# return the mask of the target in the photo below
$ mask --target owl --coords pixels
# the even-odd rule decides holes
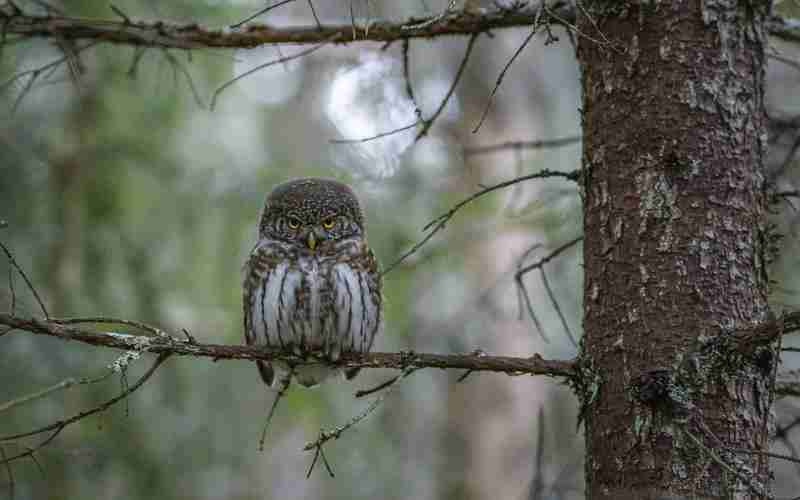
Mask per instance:
[[[382,323],[382,306],[381,277],[377,260],[367,243],[363,215],[354,192],[345,184],[330,179],[306,178],[288,181],[275,187],[267,196],[258,227],[258,240],[246,263],[243,290],[244,331],[247,344],[265,346],[304,357],[311,355],[334,361],[344,352],[369,352]],[[306,387],[313,386],[339,370],[332,365],[323,363],[294,366],[282,361],[270,362],[257,361],[257,365],[263,381],[270,386],[287,375]],[[349,380],[358,373],[357,369],[344,371]]]

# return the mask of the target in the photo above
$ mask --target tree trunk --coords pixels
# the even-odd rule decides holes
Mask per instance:
[[[764,251],[765,203],[763,165],[766,143],[763,84],[766,38],[764,24],[770,1],[692,0],[678,2],[584,1],[578,27],[583,93],[585,264],[583,369],[590,382],[582,390],[586,428],[586,478],[588,499],[764,498],[769,477],[767,458],[731,449],[765,450],[767,444],[775,350],[766,347],[758,356],[735,356],[722,347],[726,332],[762,322],[768,314]]]

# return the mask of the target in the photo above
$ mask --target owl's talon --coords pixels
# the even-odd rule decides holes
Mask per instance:
[[[333,343],[330,350],[329,355],[330,359],[335,362],[336,361],[338,361],[341,357],[342,350],[341,349],[341,345],[338,343]]]

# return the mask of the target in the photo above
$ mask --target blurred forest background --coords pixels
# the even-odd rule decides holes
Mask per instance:
[[[367,142],[342,144],[331,140],[364,138],[411,124],[417,119],[404,87],[401,46],[366,43],[326,47],[308,56],[266,68],[229,87],[210,111],[210,95],[228,80],[264,62],[308,48],[283,46],[243,50],[164,51],[98,44],[80,53],[81,67],[62,65],[40,77],[29,90],[23,77],[0,88],[0,218],[8,223],[0,237],[32,277],[53,316],[110,316],[141,320],[178,333],[184,327],[201,342],[241,344],[241,267],[255,239],[256,221],[266,192],[289,177],[332,176],[352,184],[367,213],[369,241],[385,267],[416,242],[426,223],[481,187],[542,169],[572,170],[580,167],[580,142],[552,149],[508,149],[492,154],[474,154],[474,147],[510,141],[545,140],[579,135],[580,83],[574,51],[565,32],[556,30],[560,42],[548,45],[537,35],[506,75],[480,131],[473,133],[501,70],[529,32],[514,29],[479,37],[455,94],[427,136],[415,143],[415,129]],[[429,370],[414,373],[371,417],[325,449],[337,476],[330,479],[320,467],[305,479],[312,455],[300,449],[324,428],[341,424],[369,403],[352,396],[393,373],[365,369],[353,384],[336,380],[313,390],[292,389],[272,424],[264,453],[258,451],[258,438],[271,397],[251,363],[173,358],[126,403],[67,429],[32,461],[14,462],[15,498],[204,498],[583,499],[582,436],[575,429],[577,404],[567,388],[542,378],[476,373],[457,383],[460,373]],[[492,354],[569,358],[576,354],[535,272],[525,280],[549,340],[545,343],[528,316],[520,313],[513,273],[527,249],[542,244],[527,257],[528,263],[583,232],[578,186],[558,179],[518,184],[465,208],[430,243],[385,278],[386,329],[375,350],[459,353],[481,349]],[[0,403],[69,378],[99,376],[121,353],[13,331],[0,339]],[[465,50],[467,37],[410,42],[410,81],[424,115],[430,116],[448,91]],[[52,422],[106,400],[121,389],[118,376],[99,384],[76,387],[0,414],[0,434],[19,432]],[[227,26],[264,7],[262,1],[124,1],[114,4],[131,17]],[[784,124],[800,115],[800,52],[774,40],[767,83],[769,116]],[[800,307],[797,286],[798,212],[786,202],[774,206],[773,221],[786,236],[773,270],[775,311]],[[569,327],[580,336],[582,289],[580,245],[546,265],[549,279]],[[64,57],[60,48],[48,40],[7,40],[0,56],[0,82]],[[794,190],[797,126],[772,129],[769,175],[780,190]],[[400,2],[352,0],[355,16],[398,20],[441,12],[449,2],[432,0]],[[256,19],[276,25],[314,25],[308,3],[297,0]],[[73,16],[113,18],[108,1],[49,1],[50,6]],[[351,1],[317,0],[316,12],[323,23],[349,23]],[[776,494],[799,489],[795,467],[776,464]],[[784,426],[800,413],[796,400],[779,402],[777,423]],[[17,307],[34,316],[40,313],[16,277]],[[0,304],[7,310],[10,299],[3,260]],[[45,2],[19,0],[28,12],[46,12]],[[799,354],[785,353],[783,369],[798,368]],[[11,491],[4,469],[0,468],[0,498]],[[148,365],[141,359],[130,368],[131,380]],[[800,15],[794,2],[782,2],[786,13]],[[5,453],[18,453],[19,445],[2,444]],[[786,442],[776,442],[775,451],[787,453]]]

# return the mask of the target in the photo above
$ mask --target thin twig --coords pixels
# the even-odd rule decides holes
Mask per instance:
[[[45,317],[45,318],[49,319],[49,314],[42,299],[26,274],[16,261],[12,254],[4,244],[0,240],[0,249],[2,249],[10,263],[23,279],[37,302]]]
[[[426,28],[443,20],[454,9],[456,4],[456,0],[450,0],[446,9],[439,14],[430,18],[417,23],[410,24],[403,27],[404,30],[416,30]]]
[[[517,49],[500,73],[490,94],[483,112],[478,122],[472,131],[473,134],[478,132],[487,116],[492,104],[494,97],[500,86],[507,72],[513,63],[522,52],[537,32],[538,31],[538,27],[535,23],[534,26],[523,42]]]
[[[423,232],[428,232],[428,234],[410,249],[404,253],[383,271],[381,275],[386,275],[411,255],[418,251],[425,244],[438,232],[443,229],[456,213],[459,210],[466,205],[487,194],[500,189],[511,186],[518,183],[533,179],[560,177],[568,180],[577,181],[580,175],[579,171],[566,172],[554,171],[545,169],[535,173],[519,177],[484,188],[456,204],[448,211],[438,216],[423,227]]]
[[[279,381],[280,387],[272,403],[264,423],[261,436],[259,442],[259,451],[263,453],[268,428],[271,422],[279,402],[283,397],[287,391],[290,385],[291,379],[293,375],[293,371],[289,369],[289,372]]]
[[[583,240],[583,236],[575,238],[555,249],[551,253],[532,264],[528,265],[517,271],[517,275],[521,276],[531,271],[531,270],[539,268],[579,242]]]
[[[5,81],[0,84],[0,91],[11,85],[21,78],[28,77],[27,81],[17,97],[12,107],[12,113],[17,110],[23,99],[32,88],[34,83],[41,75],[47,71],[56,69],[70,58],[100,43],[99,41],[92,41],[84,45],[73,50],[71,55],[65,55],[51,62],[37,68],[20,72],[13,75]]]
[[[391,386],[397,381],[400,376],[401,375],[397,375],[369,389],[356,391],[354,395],[355,398],[361,398],[375,393],[381,390]]]
[[[580,1],[581,0],[576,0],[576,4],[583,14],[590,22],[597,32],[603,39],[606,44],[613,45],[613,42],[607,38],[605,34],[599,27],[596,21],[584,7]],[[573,31],[567,30],[571,33]]]
[[[9,485],[9,498],[14,499],[15,495],[15,483],[13,473],[10,464],[7,460],[7,456],[3,447],[0,445],[0,458],[4,463]]]
[[[731,452],[763,456],[787,461],[795,463],[800,465],[800,459],[792,456],[767,451],[759,450],[754,450],[742,448],[726,448]]]
[[[499,144],[468,148],[464,149],[464,156],[471,156],[501,152],[509,150],[516,151],[527,149],[544,149],[560,147],[576,143],[581,140],[581,136],[570,136],[562,138],[545,140],[504,142]]]
[[[0,443],[7,442],[51,431],[53,431],[48,437],[34,447],[27,450],[21,453],[5,459],[0,463],[9,463],[20,458],[31,456],[37,451],[48,444],[64,430],[68,426],[98,412],[102,412],[118,402],[126,398],[140,387],[150,378],[160,365],[170,357],[170,353],[161,353],[150,367],[134,384],[129,386],[126,390],[113,398],[95,407],[77,414],[65,420],[61,420],[35,430],[6,436],[0,436]]]
[[[319,455],[321,455],[326,464],[329,473],[333,478],[333,473],[323,454],[322,448],[329,440],[336,440],[345,432],[363,420],[375,411],[380,404],[390,395],[393,389],[397,387],[399,382],[415,372],[418,368],[412,365],[410,365],[403,370],[402,374],[392,380],[387,390],[377,397],[361,412],[342,425],[330,430],[321,430],[317,440],[305,444],[303,451],[315,450],[315,456],[309,469],[307,475],[309,478],[311,473]]]
[[[314,52],[324,47],[339,38],[340,34],[337,33],[328,40],[313,47],[301,51],[295,54],[270,61],[249,70],[233,78],[225,83],[215,90],[212,96],[210,107],[212,111],[215,109],[217,98],[224,90],[240,80],[256,72],[273,65],[280,64],[309,55]]]
[[[77,385],[87,385],[96,383],[105,380],[115,372],[110,370],[103,375],[92,378],[82,378],[80,379],[68,378],[58,383],[46,388],[0,404],[0,413],[8,410],[12,408],[44,397],[58,391],[70,388]]]
[[[111,10],[121,18],[123,19],[124,23],[124,24],[129,25],[133,24],[132,23],[131,19],[118,7],[112,3],[108,3]]]
[[[560,307],[550,286],[544,267],[540,267],[539,269],[542,282],[546,291],[568,337],[570,341],[575,348],[579,347],[571,331],[564,315]]]
[[[322,25],[319,18],[318,17],[312,0],[307,0],[309,6],[316,24],[318,29],[320,30],[322,29]]]
[[[543,245],[540,243],[536,243],[524,251],[517,261],[516,269],[512,272],[512,279],[516,280],[516,274],[524,265],[528,257],[536,250]],[[518,309],[518,313],[517,317],[520,322],[523,318],[523,295],[522,293],[523,287],[517,286]]]
[[[177,70],[181,72],[186,80],[195,101],[199,108],[205,109],[205,104],[200,96],[193,79],[187,68],[172,54],[167,49],[163,49],[163,53],[167,59]]]
[[[529,491],[529,500],[541,500],[544,490],[544,449],[545,424],[542,406],[540,405],[537,410],[536,424],[537,424],[536,442],[534,446],[535,451],[534,470],[534,474]]]
[[[407,96],[413,105],[415,113],[418,118],[422,118],[422,113],[418,105],[414,93],[410,73],[410,40],[406,37],[403,41],[402,50],[403,72],[403,76],[405,83],[405,89]]]
[[[310,466],[306,474],[306,479],[310,478],[312,472],[317,462],[319,457],[321,456],[326,469],[328,473],[331,478],[336,477],[329,462],[325,454],[322,446],[316,447],[314,456]]]
[[[540,269],[548,262],[553,259],[566,250],[583,240],[582,236],[570,241],[557,248],[549,254],[533,263],[518,269],[515,274],[515,281],[517,284],[518,290],[523,296],[526,308],[536,328],[541,335],[543,340],[549,343],[549,339],[546,335],[541,323],[536,315],[527,289],[524,284],[523,279],[524,275],[535,269]],[[569,337],[573,343],[577,345],[568,328],[566,326]],[[550,297],[556,306],[557,310],[559,310],[554,298]],[[545,279],[545,285],[549,290],[549,285]]]
[[[769,54],[767,58],[773,59],[782,63],[796,70],[800,71],[800,62],[790,58],[782,56],[778,54]]]
[[[445,108],[454,92],[456,87],[460,80],[463,74],[477,38],[479,34],[475,34],[470,37],[463,57],[457,71],[454,79],[447,93],[441,102],[438,108],[429,119],[423,121],[423,127],[417,135],[415,140],[418,140],[427,135],[429,130]]]
[[[328,141],[332,144],[350,144],[363,143],[386,137],[392,135],[405,131],[409,130],[419,125],[420,121],[417,121],[409,125],[405,126],[389,131],[381,133],[371,136],[363,138],[355,139],[332,139]]]
[[[16,293],[15,291],[13,269],[9,266],[8,273],[8,285],[11,297],[11,306],[10,308],[11,314],[16,314]]]
[[[744,483],[755,493],[760,496],[764,496],[764,492],[760,486],[752,484],[752,478],[746,474],[736,469],[720,457],[714,450],[707,446],[697,437],[688,430],[684,428],[682,431],[699,449],[724,469],[735,476]]]
[[[182,328],[182,331],[187,340],[188,344],[197,344],[196,340],[190,333],[187,328]]]
[[[237,29],[246,23],[265,13],[266,13],[273,9],[294,1],[295,0],[282,0],[272,5],[268,5],[268,6],[260,10],[240,21],[236,23],[229,26],[230,29]]]
[[[542,1],[542,5],[550,20],[546,25],[549,32],[549,23],[553,21],[557,22],[563,26],[569,31],[573,31],[578,37],[581,37],[599,46],[606,46],[618,53],[624,52],[617,47],[601,32],[600,33],[604,41],[596,39],[580,31],[577,26],[565,18],[557,14],[547,6],[546,2]]]
[[[532,305],[531,299],[526,287],[522,283],[520,275],[516,273],[515,277],[518,287],[519,293],[521,293],[524,300],[525,306],[529,316],[532,320],[536,329],[540,334],[544,343],[549,343],[549,339],[541,323],[538,318]]]

